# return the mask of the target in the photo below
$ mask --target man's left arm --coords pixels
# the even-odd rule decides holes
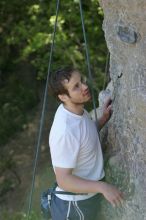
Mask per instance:
[[[98,119],[98,125],[99,131],[100,131],[110,118],[112,114],[112,104],[111,106],[112,101],[111,98],[108,98],[103,107],[103,112],[102,116]]]

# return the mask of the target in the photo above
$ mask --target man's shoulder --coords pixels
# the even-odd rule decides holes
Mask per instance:
[[[80,135],[80,126],[78,122],[79,121],[73,120],[71,120],[70,117],[66,117],[62,118],[62,116],[59,120],[56,118],[53,123],[50,131],[50,136],[55,138],[56,139],[64,138],[71,139],[79,139]]]

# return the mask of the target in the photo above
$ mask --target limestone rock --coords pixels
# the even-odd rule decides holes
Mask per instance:
[[[100,95],[99,100],[102,106],[106,93],[111,94],[113,101],[113,114],[109,122],[105,132],[103,145],[105,144],[109,147],[106,165],[106,177],[108,181],[118,186],[125,194],[125,201],[122,206],[118,208],[114,208],[107,202],[103,199],[100,217],[97,219],[112,220],[146,220],[146,1],[144,0],[100,0],[101,7],[103,8],[104,16],[103,28],[105,33],[105,37],[110,53],[110,77],[111,79],[110,86]],[[127,27],[124,29],[120,30],[122,38],[119,38],[118,27]],[[123,36],[127,38],[127,43],[124,39]]]

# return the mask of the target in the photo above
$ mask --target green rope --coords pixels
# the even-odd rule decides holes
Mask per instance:
[[[35,177],[36,173],[37,162],[38,160],[39,151],[41,143],[41,139],[44,122],[44,119],[46,107],[47,97],[48,91],[48,87],[50,75],[51,64],[52,60],[52,56],[54,45],[56,31],[58,15],[59,7],[60,0],[57,0],[56,3],[56,17],[54,26],[54,30],[52,36],[52,42],[51,47],[49,60],[48,71],[47,77],[45,90],[44,95],[42,111],[41,116],[39,130],[38,139],[36,148],[36,152],[34,161],[34,165],[32,181],[31,189],[30,193],[29,204],[27,218],[28,220],[29,218],[32,206],[32,198],[34,190]]]
[[[86,58],[87,63],[88,71],[89,78],[92,83],[93,79],[91,72],[90,60],[89,56],[89,52],[87,42],[85,28],[83,14],[82,5],[81,0],[79,0],[80,13],[82,25],[82,28],[84,39],[85,44]],[[91,93],[93,102],[93,106],[95,118],[96,122],[97,130],[99,130],[98,127],[97,113],[96,110],[95,97],[93,89],[93,87],[91,87]]]
[[[109,72],[109,63],[110,55],[109,50],[106,57],[106,60],[105,71],[104,78],[103,89],[101,90],[105,90],[106,86],[110,79]]]

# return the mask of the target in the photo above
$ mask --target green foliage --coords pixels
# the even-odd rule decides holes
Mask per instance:
[[[0,141],[0,145],[1,145],[5,144],[11,135],[22,128],[23,123],[25,123],[27,116],[27,111],[35,106],[37,102],[37,99],[36,94],[34,90],[30,88],[26,84],[22,83],[20,79],[18,79],[12,75],[9,79],[8,82],[8,86],[4,86],[0,91],[0,107],[1,105],[0,112],[0,125],[1,123],[0,130],[0,137],[1,137]]]
[[[2,214],[2,219],[5,220],[40,220],[40,216],[34,212],[31,213],[29,217],[29,219],[26,213],[21,212],[17,212],[12,214],[13,213],[9,213],[6,211],[5,210]]]
[[[21,130],[28,119],[29,112],[38,102],[38,81],[41,81],[45,79],[48,71],[48,64],[52,39],[52,35],[54,27],[56,6],[56,1],[49,1],[43,0],[39,1],[33,0],[29,1],[23,0],[0,0],[0,38],[1,42],[0,47],[0,123],[0,149],[3,153],[0,164],[0,176],[4,177],[3,172],[7,173],[0,184],[0,192],[1,196],[21,182],[15,171],[15,164],[13,160],[5,151],[4,146],[11,137],[19,130]],[[85,52],[85,46],[83,37],[79,7],[79,0],[60,0],[60,6],[55,41],[55,45],[53,53],[53,61],[51,65],[51,71],[52,71],[63,66],[72,65],[78,68],[83,74],[87,74],[87,68]],[[96,94],[103,88],[105,59],[107,51],[101,26],[103,18],[103,13],[101,8],[98,3],[98,0],[90,0],[88,1],[82,1],[84,18],[91,64],[93,76],[93,83],[90,82],[90,86],[93,86]],[[25,219],[25,216],[18,214],[14,219]],[[12,219],[7,216],[5,219]],[[90,109],[90,104],[87,108]]]
[[[21,0],[12,0],[11,3],[7,0],[0,0],[0,10],[0,37],[1,41],[0,48],[0,102],[1,107],[0,112],[0,121],[1,125],[0,130],[0,144],[4,144],[11,135],[21,128],[26,119],[27,111],[37,104],[36,92],[37,88],[32,87],[28,87],[27,83],[23,83],[27,69],[24,64],[22,78],[18,79],[17,74],[19,70],[19,66],[24,63],[27,63],[32,66],[36,73],[36,81],[46,79],[48,68],[49,54],[52,41],[52,35],[54,27],[56,6],[56,1],[39,1],[33,0],[29,1]],[[79,8],[79,1],[77,0],[60,1],[60,6],[55,41],[55,45],[53,53],[53,59],[51,67],[51,71],[60,67],[60,66],[73,65],[81,70],[83,74],[87,74],[87,67],[85,55],[85,48],[82,30]],[[83,1],[83,11],[89,51],[93,77],[93,85],[96,95],[102,88],[104,77],[104,69],[107,50],[102,29],[103,12],[97,0],[91,0],[87,1]],[[33,73],[30,71],[29,73],[31,78]]]
[[[15,9],[12,3],[9,17],[12,16],[13,20],[9,22],[13,28],[9,28],[9,35],[6,36],[3,43],[9,47],[14,46],[12,47],[18,48],[18,56],[13,58],[13,62],[20,62],[25,59],[27,62],[31,62],[33,66],[37,69],[39,79],[45,78],[47,73],[50,46],[52,41],[52,36],[53,28],[55,20],[55,12],[56,8],[55,1],[40,1],[42,2],[31,1],[28,3],[22,0],[23,10],[22,14],[15,15],[20,4],[18,0],[13,1],[17,7]],[[61,3],[58,20],[56,36],[55,41],[56,46],[55,46],[53,58],[53,69],[61,65],[65,65],[72,64],[78,67],[83,71],[87,70],[86,69],[85,60],[85,51],[81,23],[78,1],[72,0],[67,1],[63,0]],[[103,14],[102,10],[97,1],[89,1],[83,2],[83,6],[85,22],[86,29],[91,62],[94,73],[100,68],[102,73],[105,62],[106,47],[102,30],[101,29],[101,23],[103,18]],[[2,26],[2,35],[5,34]],[[8,53],[10,52],[8,49]]]
[[[33,0],[29,1],[23,0],[0,0],[0,58],[0,130],[0,150],[3,150],[5,144],[13,134],[22,129],[24,123],[26,123],[30,111],[38,102],[38,89],[37,82],[45,80],[48,70],[48,64],[52,39],[52,35],[54,27],[56,6],[56,1],[38,0]],[[51,72],[63,66],[72,65],[78,68],[82,73],[87,75],[87,68],[85,52],[85,46],[83,37],[79,7],[79,0],[60,0],[60,6],[55,41],[55,45],[53,53],[53,60],[51,66]],[[93,82],[89,84],[94,88],[96,95],[103,88],[105,64],[107,50],[102,29],[103,12],[97,0],[90,0],[86,1],[82,1],[86,32],[93,77]],[[0,190],[1,194],[9,190],[12,186],[20,183],[19,178],[13,170],[15,166],[13,159],[4,153],[5,157],[1,158],[0,167],[0,176],[3,172],[8,171],[12,173],[12,178],[6,178],[3,185],[0,185]],[[28,219],[24,213],[17,213],[13,216],[6,211],[1,219],[22,220]],[[31,213],[30,220],[36,219],[34,220],[40,219],[35,213]]]

